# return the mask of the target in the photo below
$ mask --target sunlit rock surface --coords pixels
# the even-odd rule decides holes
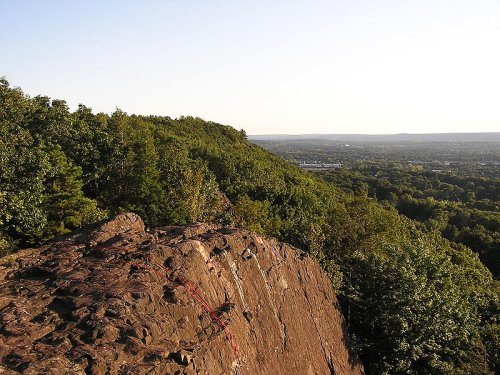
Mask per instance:
[[[219,374],[362,374],[362,367],[348,349],[349,343],[337,301],[328,279],[314,260],[295,248],[239,229],[198,224],[182,227],[167,227],[145,232],[143,221],[135,214],[121,214],[108,221],[51,242],[38,249],[28,249],[0,259],[0,374]]]

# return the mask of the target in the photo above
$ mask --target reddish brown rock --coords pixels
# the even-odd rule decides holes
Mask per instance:
[[[243,230],[198,224],[184,227],[166,227],[147,233],[140,218],[132,214],[121,214],[109,221],[49,243],[38,249],[29,249],[0,259],[0,374],[243,374],[247,375],[282,374],[362,374],[362,368],[348,349],[348,339],[335,295],[327,278],[313,260],[291,246],[267,239]]]

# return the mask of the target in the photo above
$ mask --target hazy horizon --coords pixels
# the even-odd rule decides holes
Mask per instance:
[[[249,140],[257,142],[261,141],[292,142],[319,143],[323,144],[332,143],[382,142],[395,143],[401,142],[405,143],[434,142],[454,143],[458,144],[471,143],[491,143],[500,144],[500,132],[485,132],[453,133],[449,133],[409,133],[387,134],[301,134],[297,135],[287,134],[279,134],[249,135]]]
[[[427,135],[450,134],[500,134],[500,131],[487,131],[483,132],[479,131],[457,132],[451,131],[449,132],[439,132],[417,133],[402,132],[400,133],[275,133],[253,134],[247,134],[253,136],[295,136],[307,136],[338,135],[382,135],[380,136],[389,135]]]
[[[348,2],[342,1],[207,2],[141,1],[71,2],[59,0],[39,1],[22,1],[5,0],[0,3],[0,40],[3,52],[0,56],[0,74],[32,96],[43,95],[66,100],[72,109],[82,102],[96,111],[110,113],[117,107],[129,113],[175,116],[190,115],[244,129],[249,134],[413,134],[494,132],[500,130],[500,50],[494,47],[500,41],[500,2],[481,0],[474,2],[444,0],[413,2],[401,2],[393,0]]]

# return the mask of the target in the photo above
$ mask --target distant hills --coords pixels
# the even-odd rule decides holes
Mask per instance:
[[[250,135],[248,139],[256,141],[271,141],[275,140],[279,141],[284,140],[292,141],[315,140],[325,140],[345,142],[489,142],[500,143],[500,132],[485,132],[483,133],[443,133],[421,134],[410,134],[406,133],[398,134],[384,134],[380,135],[362,134],[303,134],[299,135],[281,134],[259,135]]]

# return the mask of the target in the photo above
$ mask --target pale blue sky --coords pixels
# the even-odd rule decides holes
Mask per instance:
[[[245,129],[249,134],[280,133],[397,133],[500,131],[500,1],[468,0],[275,1],[201,1],[189,0],[167,1],[105,1],[0,0],[0,74],[32,96],[42,94],[67,100],[71,108],[82,102],[97,111],[111,112],[118,107],[129,113],[168,115],[173,117],[191,115]]]

